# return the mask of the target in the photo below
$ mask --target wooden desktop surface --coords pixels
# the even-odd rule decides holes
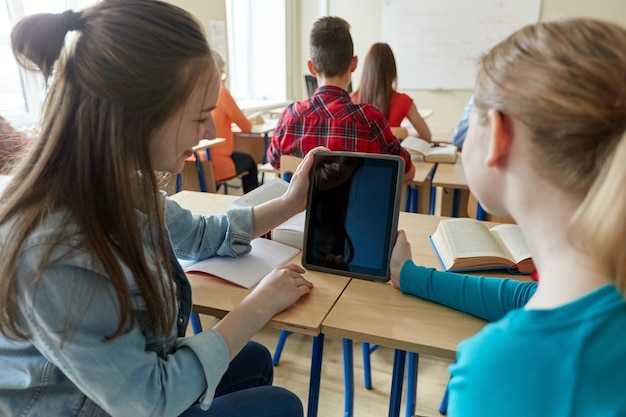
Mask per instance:
[[[430,355],[453,360],[456,355],[456,349],[460,341],[477,333],[487,322],[454,310],[404,294],[389,284],[353,279],[347,287],[324,321],[322,327],[322,332],[327,335],[332,335],[357,341],[364,341],[406,351]]]
[[[361,341],[365,341],[407,351],[432,355],[454,360],[458,343],[478,332],[487,322],[464,313],[409,295],[403,294],[389,283],[377,283],[353,278],[324,321],[322,327],[322,333]],[[405,230],[412,249],[413,259],[417,264],[442,270],[429,239],[442,217],[400,212],[399,227]],[[494,277],[503,276],[514,277],[504,273],[490,272],[480,274]],[[514,278],[527,280],[526,276]]]
[[[266,112],[272,109],[285,107],[292,102],[289,100],[272,100],[250,99],[244,100],[237,100],[237,104],[244,114],[249,115],[259,112]]]
[[[304,277],[313,282],[314,287],[309,295],[303,297],[291,307],[275,316],[270,322],[268,326],[310,335],[316,335],[320,333],[323,320],[347,285],[350,279],[346,277],[313,271],[307,271]],[[251,291],[209,275],[189,273],[188,275],[192,288],[194,311],[218,317],[222,317],[234,308]],[[225,213],[237,197],[219,194],[183,191],[171,197],[184,207],[195,213],[206,215],[219,214]],[[297,255],[290,261],[301,266],[301,255]]]
[[[439,163],[432,180],[432,185],[436,187],[444,187],[458,189],[468,189],[468,185],[463,168],[460,156],[460,154],[455,164],[447,163]]]
[[[278,120],[274,119],[264,119],[263,123],[256,124],[252,124],[250,133],[246,133],[249,135],[251,134],[262,135],[271,132],[276,128]],[[241,129],[237,125],[233,123],[231,129],[234,133],[241,134]]]
[[[215,138],[213,139],[201,139],[197,145],[193,147],[193,150],[197,152],[198,151],[209,149],[211,148],[222,144],[226,142],[224,138]]]
[[[416,185],[421,185],[428,182],[431,173],[434,167],[434,163],[419,161],[412,161],[415,168],[415,173],[413,179],[407,183],[411,184]]]

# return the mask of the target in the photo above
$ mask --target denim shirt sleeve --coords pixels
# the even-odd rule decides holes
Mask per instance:
[[[469,119],[471,112],[473,108],[474,96],[472,96],[469,101],[465,105],[463,114],[459,120],[450,138],[450,142],[455,145],[460,149],[462,149],[468,130],[469,126]]]
[[[235,257],[247,254],[251,249],[250,243],[252,232],[252,207],[238,208],[231,208],[225,215],[215,216],[203,216],[192,213],[188,210],[181,207],[176,201],[166,198],[165,205],[166,225],[176,257],[181,259],[198,260],[214,256],[222,256]]]
[[[19,267],[23,274],[21,291],[23,295],[20,326],[31,335],[30,341],[42,355],[63,374],[56,378],[67,378],[84,394],[110,415],[163,416],[178,416],[203,396],[205,404],[210,404],[214,391],[229,363],[229,350],[219,334],[210,330],[186,339],[175,339],[173,345],[163,356],[146,349],[146,335],[136,323],[125,333],[111,340],[105,339],[115,332],[118,322],[118,309],[111,281],[82,261],[58,263],[47,270],[38,282],[29,282],[28,276],[34,276],[28,265],[33,256],[40,256],[42,251],[34,250],[29,256],[25,256]]]

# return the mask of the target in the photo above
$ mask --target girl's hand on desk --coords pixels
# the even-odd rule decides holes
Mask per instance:
[[[314,161],[314,154],[318,151],[323,150],[328,151],[328,148],[319,146],[308,152],[293,174],[287,191],[283,197],[290,200],[290,204],[292,204],[299,209],[298,212],[303,211],[306,207],[306,203],[309,186],[309,173]]]
[[[304,269],[294,264],[288,264],[274,268],[266,277],[264,277],[247,298],[259,303],[258,307],[261,314],[268,313],[268,320],[275,315],[289,307],[304,295],[310,293],[313,284],[303,277]]]
[[[400,273],[407,260],[411,260],[412,258],[411,246],[406,237],[404,230],[398,230],[396,242],[392,252],[390,263],[390,268],[391,282],[395,288],[400,289]]]

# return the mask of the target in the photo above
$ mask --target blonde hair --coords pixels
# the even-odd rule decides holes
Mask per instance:
[[[570,234],[573,243],[589,253],[602,271],[623,291],[626,283],[626,199],[624,189],[626,180],[626,30],[618,25],[591,19],[574,19],[561,21],[546,22],[528,26],[518,31],[489,51],[480,61],[475,98],[475,109],[480,119],[484,121],[488,110],[495,109],[520,121],[530,133],[534,167],[538,173],[561,189],[579,196],[582,203],[572,220]]]
[[[186,102],[201,72],[215,69],[205,35],[200,26],[191,15],[176,6],[156,0],[106,0],[82,11],[27,16],[12,30],[12,47],[19,62],[26,67],[40,70],[51,82],[44,109],[40,136],[13,173],[15,177],[5,192],[0,210],[0,226],[10,225],[10,238],[1,242],[0,273],[0,330],[6,335],[28,337],[16,325],[20,307],[17,266],[23,245],[31,232],[54,210],[66,210],[79,227],[84,239],[75,248],[89,253],[94,263],[101,266],[113,284],[119,307],[119,324],[112,337],[120,336],[133,325],[133,306],[122,265],[130,269],[145,301],[151,328],[156,334],[169,334],[176,316],[175,287],[171,271],[169,246],[157,178],[149,158],[151,135]],[[155,276],[150,267],[157,260],[147,259],[137,218],[137,211],[147,214],[149,230],[154,230],[152,249],[166,269]],[[40,279],[53,261],[42,258],[36,269]],[[56,230],[56,241],[66,243],[67,230]],[[65,38],[70,31],[75,31],[74,43],[65,45]]]

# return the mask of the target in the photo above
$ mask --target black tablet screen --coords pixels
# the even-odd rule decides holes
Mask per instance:
[[[387,280],[389,276],[389,259],[397,228],[397,222],[404,163],[400,157],[383,155],[340,152],[322,152],[316,154],[314,165],[311,171],[311,184],[308,201],[303,260],[304,266],[345,275],[377,280]]]

